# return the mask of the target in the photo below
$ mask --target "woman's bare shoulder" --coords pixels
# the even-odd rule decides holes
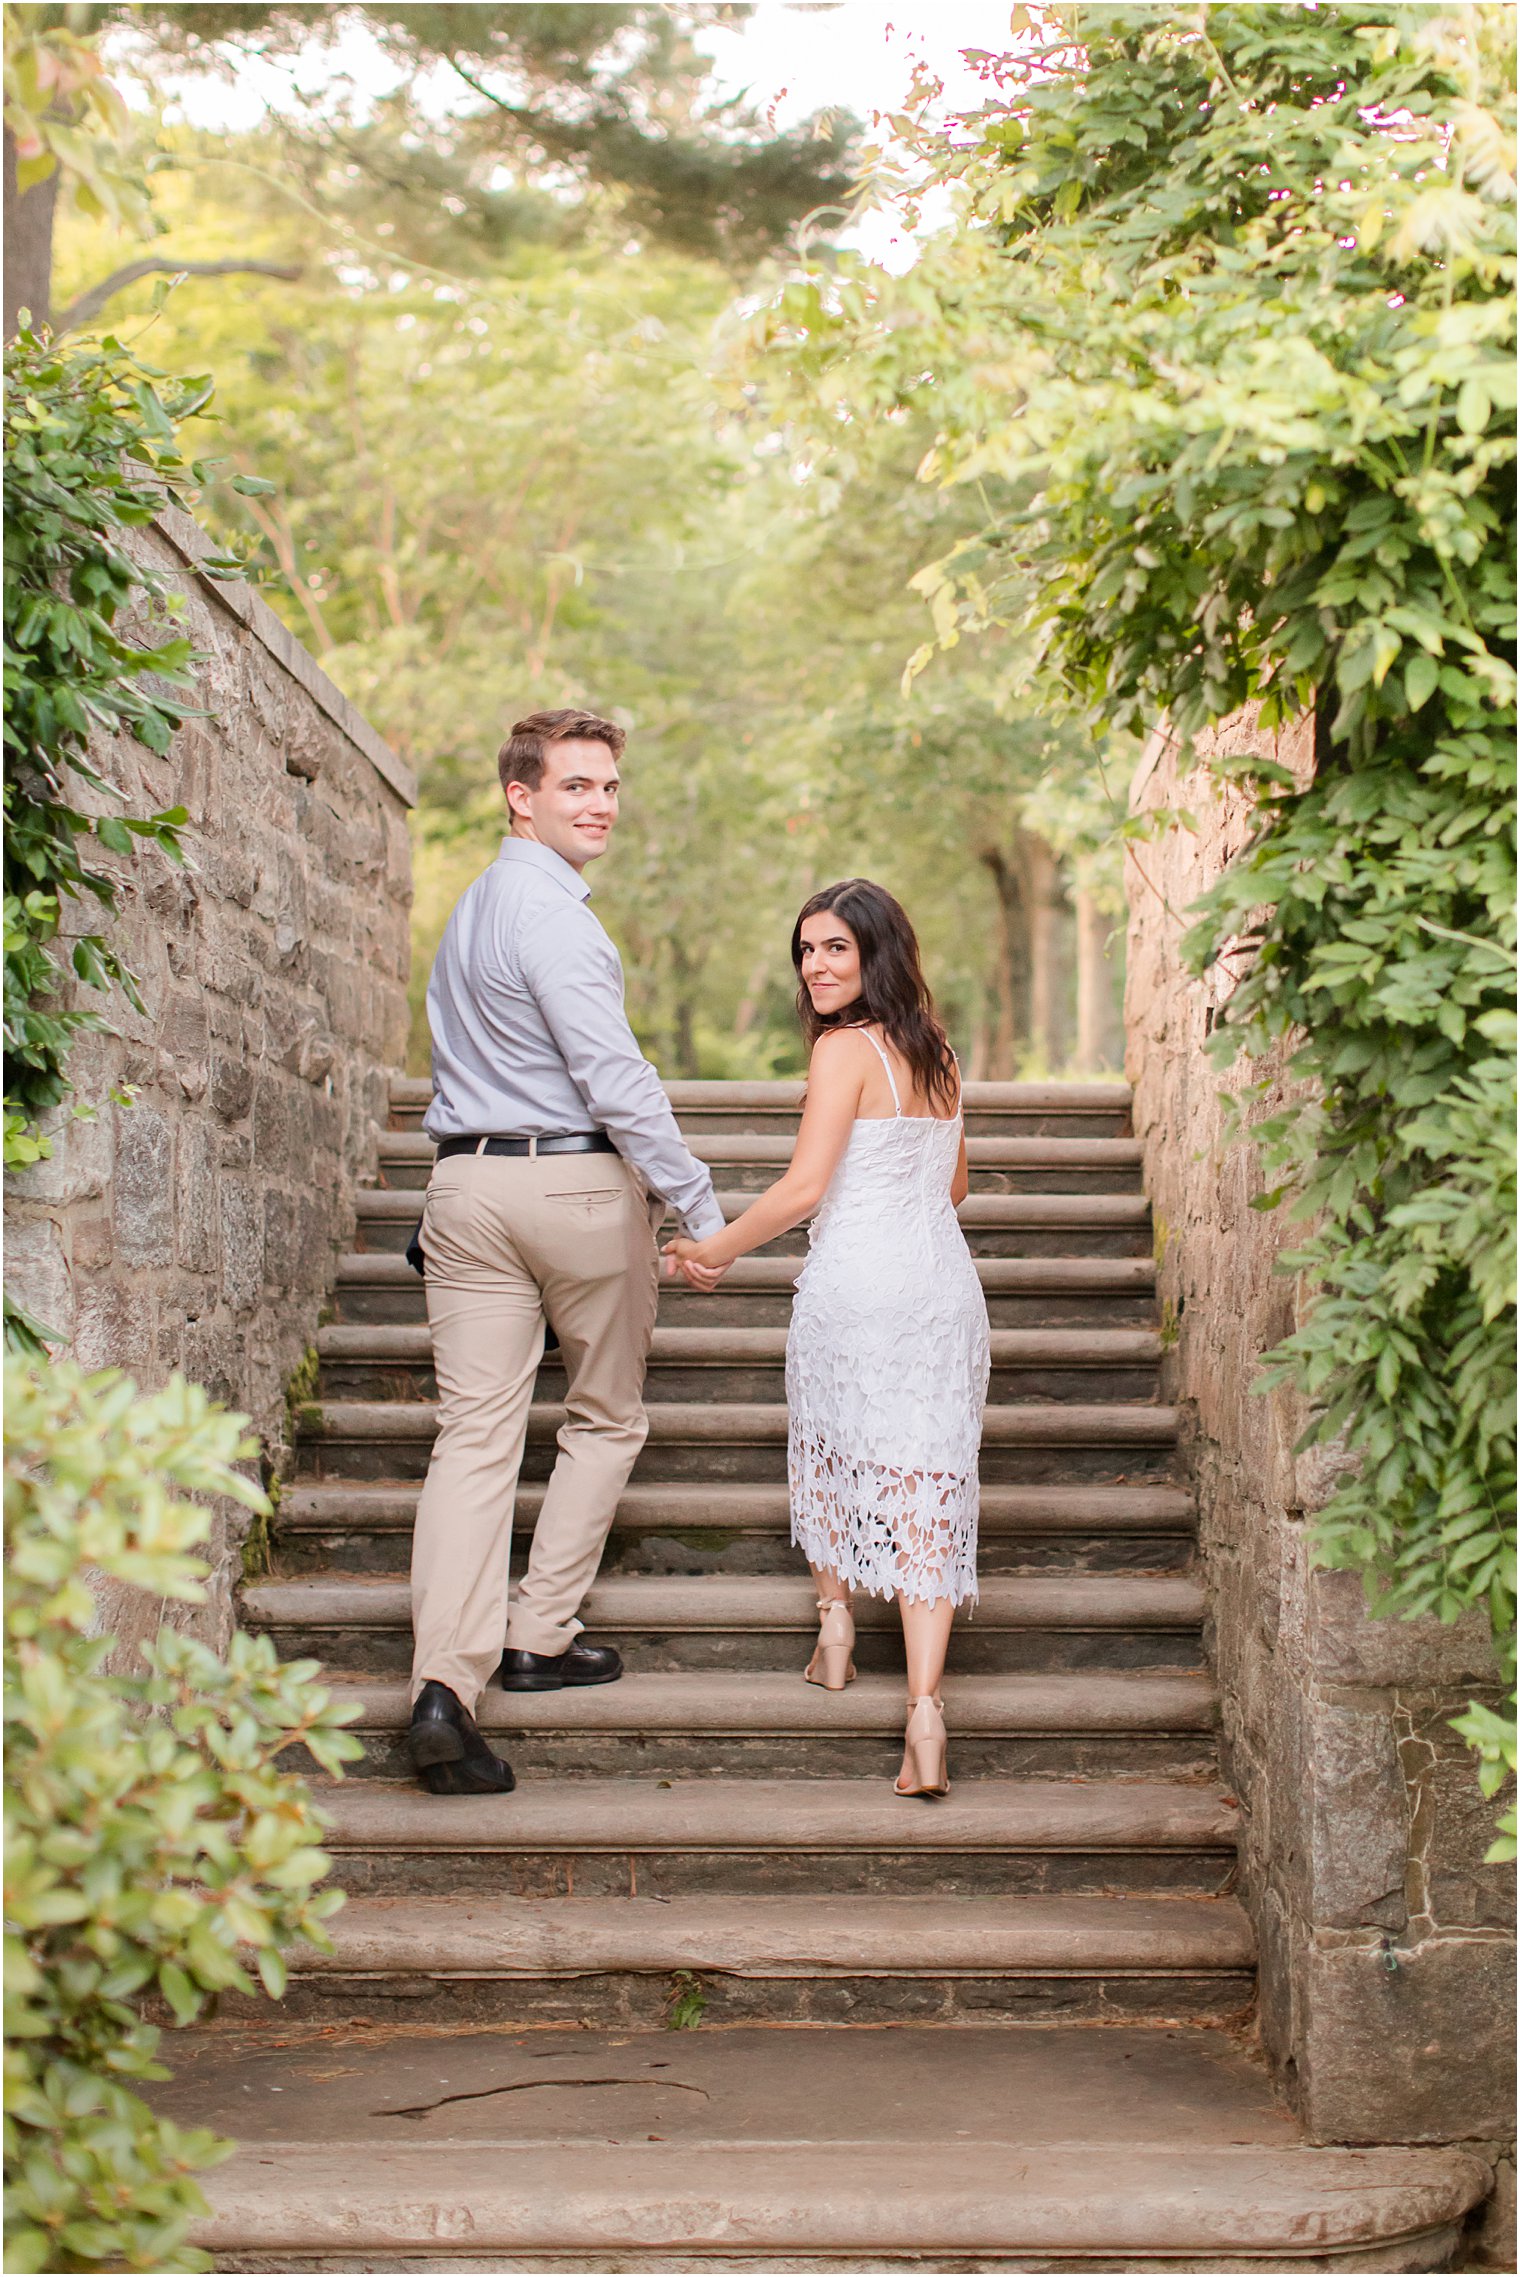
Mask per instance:
[[[867,1075],[873,1056],[870,1045],[858,1029],[845,1027],[823,1031],[814,1042],[809,1062],[808,1083],[810,1092],[821,1088],[824,1095],[857,1089]]]
[[[842,1069],[855,1065],[865,1065],[874,1058],[869,1041],[859,1027],[842,1027],[823,1031],[814,1042],[809,1063],[809,1076],[814,1076],[827,1067]]]

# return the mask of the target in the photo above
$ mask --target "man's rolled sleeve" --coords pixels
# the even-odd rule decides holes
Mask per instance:
[[[615,946],[585,905],[570,905],[550,922],[527,927],[518,947],[519,966],[592,1118],[651,1187],[672,1206],[687,1237],[700,1240],[722,1230],[724,1222],[709,1170],[688,1151],[656,1070],[641,1054],[626,1016],[621,968]]]

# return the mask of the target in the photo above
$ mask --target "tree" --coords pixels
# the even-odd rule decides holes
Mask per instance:
[[[75,180],[92,211],[115,199],[124,219],[146,212],[142,186],[87,128],[93,117],[119,146],[125,118],[91,43],[115,30],[119,70],[134,69],[151,86],[164,65],[226,75],[249,45],[275,59],[333,42],[355,18],[366,23],[401,78],[377,125],[360,127],[320,106],[277,122],[285,160],[323,179],[322,194],[334,212],[379,193],[404,200],[417,230],[448,241],[450,259],[469,261],[520,224],[539,230],[550,216],[530,188],[548,174],[579,184],[583,200],[611,197],[627,225],[659,242],[747,266],[806,214],[841,203],[853,189],[845,164],[854,122],[821,118],[777,136],[741,103],[702,107],[706,63],[692,37],[704,22],[739,18],[748,10],[732,5],[539,5],[520,0],[510,6],[111,5],[7,8],[7,338],[23,305],[40,324],[50,316],[50,247],[60,172]],[[465,104],[444,129],[417,108],[417,83],[441,66],[455,77]]]

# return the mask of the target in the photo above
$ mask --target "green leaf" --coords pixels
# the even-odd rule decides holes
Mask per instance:
[[[1434,691],[1439,678],[1439,666],[1429,654],[1417,653],[1406,662],[1403,672],[1404,691],[1411,710],[1418,712]]]

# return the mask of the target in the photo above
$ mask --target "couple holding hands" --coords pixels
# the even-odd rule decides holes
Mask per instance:
[[[463,894],[448,923],[428,986],[434,1096],[424,1127],[439,1142],[420,1231],[439,1400],[437,1436],[414,1530],[411,1759],[435,1794],[507,1792],[515,1782],[471,1713],[491,1677],[511,1692],[615,1681],[623,1671],[615,1650],[583,1642],[578,1614],[647,1428],[641,1396],[662,1267],[654,1232],[670,1206],[682,1230],[665,1248],[663,1270],[710,1290],[734,1261],[811,1219],[810,1251],[797,1280],[786,1358],[792,1536],[814,1574],[821,1627],[806,1679],[837,1690],[853,1678],[851,1593],[894,1596],[901,1611],[907,1666],[907,1720],[898,1794],[934,1796],[948,1787],[940,1685],[955,1606],[975,1594],[979,1440],[990,1365],[986,1302],[955,1213],[968,1182],[957,1064],[934,1010],[907,915],[884,888],[855,879],[814,894],[800,912],[791,945],[810,1071],[796,1150],[783,1176],[726,1225],[708,1171],[686,1148],[660,1081],[628,1028],[618,953],[590,909],[585,868],[605,851],[617,819],[623,730],[586,712],[555,709],[518,721],[498,757],[511,825],[495,863]],[[546,1321],[565,1357],[566,1411],[525,1574],[508,1605],[511,1518]]]

